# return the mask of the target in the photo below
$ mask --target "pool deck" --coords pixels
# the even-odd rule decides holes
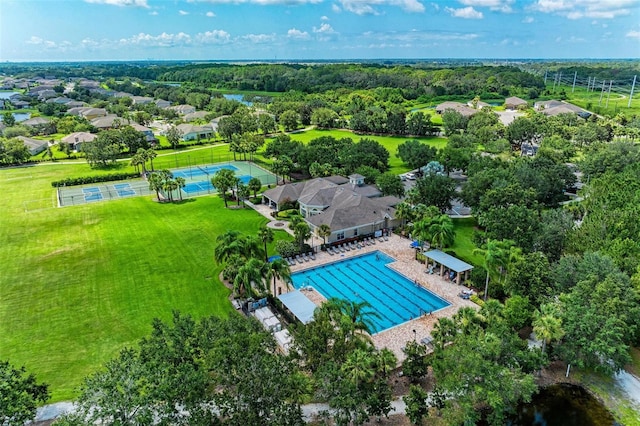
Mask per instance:
[[[400,363],[405,357],[402,351],[407,342],[415,338],[419,341],[430,335],[438,319],[442,317],[451,317],[462,307],[480,308],[474,303],[463,299],[457,295],[463,290],[470,290],[465,286],[455,284],[435,274],[427,274],[425,265],[415,260],[415,249],[410,247],[411,240],[395,235],[390,235],[387,241],[382,242],[376,241],[376,245],[371,245],[332,256],[325,252],[316,253],[316,260],[303,263],[291,267],[291,272],[293,273],[378,250],[387,254],[397,260],[388,265],[398,272],[448,301],[451,305],[429,315],[423,316],[383,331],[372,336],[372,340],[376,348],[387,348],[394,352]],[[326,300],[321,294],[314,290],[305,290],[305,294],[310,300],[319,305]]]

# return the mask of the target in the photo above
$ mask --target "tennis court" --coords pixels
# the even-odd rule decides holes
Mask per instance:
[[[219,171],[225,169],[232,170],[239,179],[246,185],[252,177],[258,178],[263,185],[274,185],[276,182],[276,177],[270,172],[250,162],[232,161],[234,162],[221,163],[205,165],[195,165],[184,168],[172,169],[173,177],[181,177],[185,179],[186,185],[182,189],[183,197],[190,197],[214,193],[216,189],[211,183],[211,178]],[[177,191],[174,191],[174,196],[177,197]]]
[[[64,187],[58,188],[58,206],[62,207],[65,206],[83,204],[102,201],[125,198],[153,194],[154,192],[149,190],[148,181],[141,179],[136,180],[122,181],[115,183],[93,184],[82,186]]]
[[[186,180],[186,186],[180,190],[173,191],[173,198],[177,200],[180,196],[177,191],[182,191],[182,197],[186,198],[214,193],[215,189],[211,183],[211,178],[219,171],[223,169],[232,170],[239,179],[246,185],[252,177],[259,178],[263,185],[273,185],[277,182],[275,175],[253,163],[233,161],[224,163],[205,165],[195,165],[170,170],[175,178],[180,177]],[[65,206],[83,204],[138,196],[155,195],[155,192],[149,189],[149,183],[144,179],[134,179],[132,180],[58,188],[57,194],[58,206]]]

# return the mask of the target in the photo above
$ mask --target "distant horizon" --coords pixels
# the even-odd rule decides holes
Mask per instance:
[[[168,61],[319,61],[370,60],[427,58],[486,58],[505,60],[527,58],[550,59],[591,59],[640,58],[640,0],[288,0],[0,0],[0,62]]]

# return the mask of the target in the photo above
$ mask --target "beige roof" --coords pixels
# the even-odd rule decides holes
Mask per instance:
[[[64,142],[73,144],[79,142],[89,142],[94,140],[98,135],[86,132],[75,132],[66,136],[61,139]]]
[[[458,112],[464,116],[468,117],[478,112],[478,111],[463,104],[458,102],[452,102],[448,101],[443,103],[436,106],[436,112],[440,114],[444,113],[447,109],[451,109]]]
[[[120,120],[122,124],[124,121],[122,118],[114,114],[112,114],[102,117],[98,117],[92,120],[91,119],[91,124],[96,127],[101,128],[106,128],[113,127],[114,123],[114,121],[119,120]]]
[[[35,117],[24,121],[20,124],[28,125],[26,126],[31,126],[42,125],[50,123],[51,120],[45,117]]]
[[[507,105],[512,105],[516,106],[520,105],[524,105],[528,104],[527,101],[522,99],[518,97],[510,97],[506,98],[504,103]]]

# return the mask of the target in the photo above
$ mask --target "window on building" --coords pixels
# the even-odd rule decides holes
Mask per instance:
[[[341,231],[337,233],[337,240],[341,240],[345,238],[344,231]]]
[[[356,237],[358,236],[358,229],[355,229],[353,233],[353,236]]]

